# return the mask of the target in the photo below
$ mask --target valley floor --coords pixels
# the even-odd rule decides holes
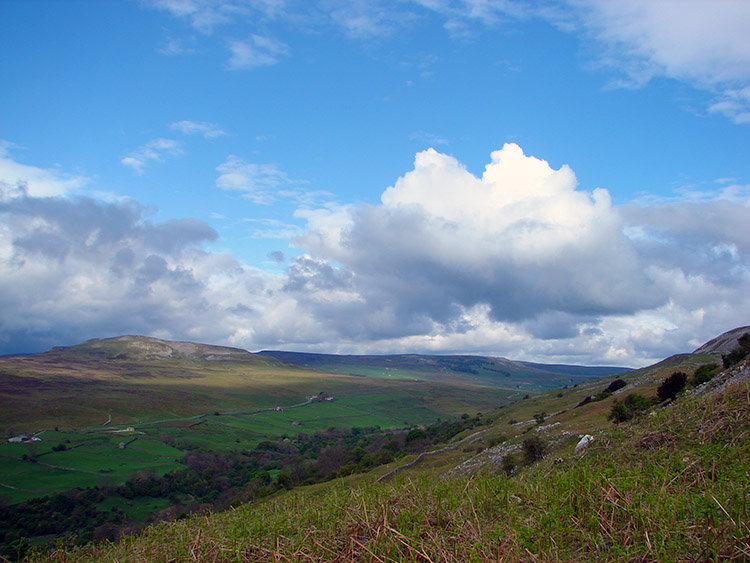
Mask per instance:
[[[442,463],[438,455],[379,484],[375,479],[388,469],[282,493],[217,514],[199,516],[150,527],[140,535],[124,538],[121,542],[31,554],[29,561],[128,562],[212,561],[221,562],[291,561],[448,562],[491,561],[518,562],[555,561],[581,562],[596,561],[662,562],[749,561],[750,553],[750,379],[734,378],[711,391],[685,396],[634,421],[612,426],[581,453],[572,452],[578,437],[563,440],[552,454],[510,476],[489,464],[471,474],[450,475],[458,460],[448,452]]]

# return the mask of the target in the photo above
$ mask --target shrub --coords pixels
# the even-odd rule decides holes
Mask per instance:
[[[597,400],[597,398],[593,396],[586,396],[582,401],[577,404],[575,408],[578,408],[587,404],[593,402]]]
[[[530,464],[543,458],[546,450],[546,443],[538,436],[534,436],[524,440],[522,446],[525,461]]]
[[[651,405],[651,401],[646,397],[637,393],[632,393],[625,397],[624,401],[615,400],[612,405],[608,419],[616,423],[624,422],[632,419],[638,413],[648,409]]]
[[[688,376],[682,372],[675,372],[665,379],[657,389],[657,394],[660,400],[664,401],[675,398],[678,393],[684,388]]]
[[[517,466],[517,462],[516,457],[512,454],[508,454],[503,457],[501,467],[502,471],[508,476],[512,475],[515,471]]]
[[[627,408],[624,403],[616,399],[615,399],[612,405],[610,412],[608,416],[608,420],[611,420],[616,423],[624,422],[630,419],[632,416],[629,415]]]
[[[718,364],[713,363],[700,366],[693,375],[690,380],[690,384],[695,387],[700,385],[711,380],[716,374],[716,370],[719,368]]]
[[[416,428],[409,431],[406,436],[406,442],[409,443],[421,439],[428,437],[426,433],[423,429]]]
[[[645,396],[637,393],[633,393],[625,396],[624,403],[627,408],[633,412],[638,412],[643,411],[647,409],[652,405],[651,401]]]
[[[611,382],[605,390],[605,392],[612,393],[620,389],[625,387],[627,385],[625,381],[621,379],[615,379],[615,380]]]

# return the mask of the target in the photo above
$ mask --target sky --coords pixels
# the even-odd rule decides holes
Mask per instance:
[[[750,324],[750,8],[745,0],[541,0],[319,0],[0,0],[0,354],[37,352],[94,338],[134,334],[239,347],[337,353],[390,353],[479,354],[550,363],[640,366],[693,349],[726,330]]]

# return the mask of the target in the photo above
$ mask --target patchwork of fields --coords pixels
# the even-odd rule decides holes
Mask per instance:
[[[412,428],[490,411],[535,392],[567,383],[590,380],[592,376],[550,372],[497,358],[396,356],[392,357],[339,357],[302,355],[311,365],[295,365],[280,359],[239,350],[137,337],[90,341],[70,348],[58,348],[44,354],[0,358],[0,427],[6,438],[34,432],[39,441],[0,444],[0,504],[11,505],[73,489],[93,487],[111,491],[138,474],[150,479],[186,469],[187,452],[214,452],[220,456],[252,451],[263,443],[325,433],[333,429],[366,429],[400,433]],[[96,505],[99,511],[120,510],[139,521],[171,504],[169,499],[159,495],[129,498],[107,496]],[[264,472],[276,479],[280,471],[271,464]]]
[[[399,428],[430,423],[452,417],[450,413],[436,410],[429,400],[410,393],[382,392],[355,394],[314,402],[304,403],[292,408],[221,411],[157,421],[81,429],[42,430],[37,436],[41,441],[21,443],[0,442],[0,495],[11,504],[52,493],[80,487],[119,485],[139,471],[160,475],[183,467],[185,451],[200,448],[227,452],[253,448],[265,440],[325,430],[332,427],[349,429],[360,427]],[[508,397],[506,393],[496,393],[492,400],[499,404]],[[432,389],[436,403],[441,401],[440,389]],[[457,406],[468,406],[459,401]]]

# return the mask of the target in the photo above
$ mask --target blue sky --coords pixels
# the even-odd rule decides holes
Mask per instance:
[[[0,98],[0,353],[37,351],[90,338],[132,333],[237,346],[333,352],[483,353],[535,361],[639,365],[694,348],[720,332],[748,323],[750,274],[750,6],[747,2],[435,0],[408,1],[162,0],[123,2],[6,0],[0,3],[0,62],[5,82]]]

